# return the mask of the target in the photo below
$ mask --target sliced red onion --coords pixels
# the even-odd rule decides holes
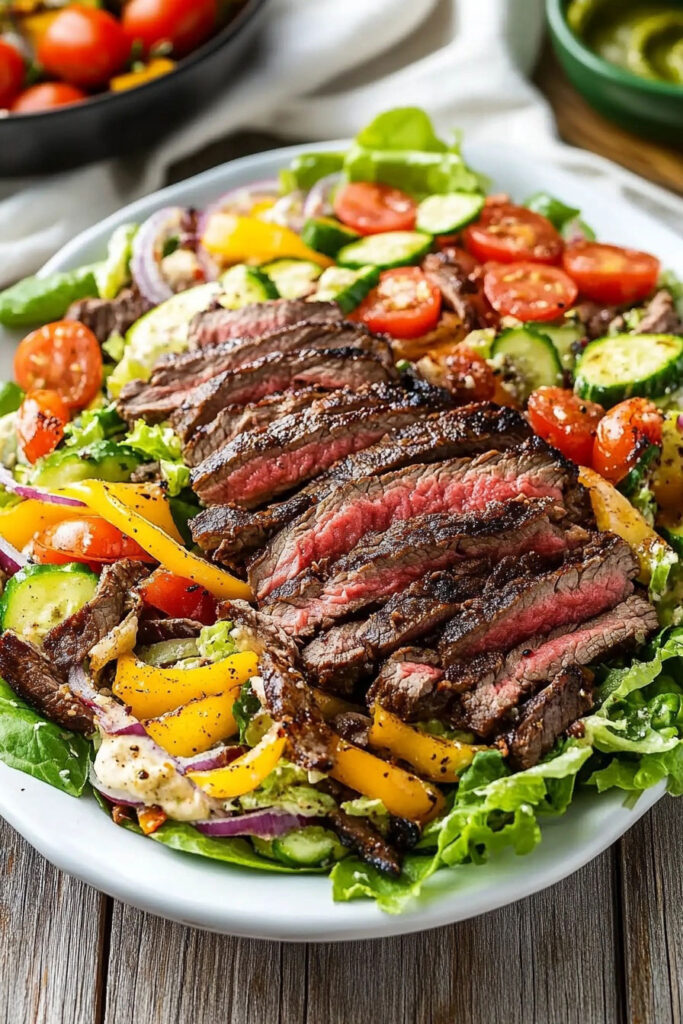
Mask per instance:
[[[247,748],[239,745],[222,745],[209,751],[188,757],[178,757],[178,762],[184,772],[191,771],[206,771],[223,767],[235,760],[246,752]]]
[[[0,568],[8,575],[13,575],[28,563],[25,556],[15,548],[6,540],[0,536]]]
[[[253,811],[242,815],[225,818],[196,821],[192,823],[197,829],[205,835],[215,837],[253,836],[265,839],[273,839],[310,822],[306,817],[275,808],[268,808],[263,810]]]
[[[310,189],[303,205],[303,220],[333,215],[334,211],[332,204],[332,195],[340,183],[343,176],[339,171],[319,179]]]
[[[207,222],[214,213],[227,212],[243,215],[248,215],[259,197],[267,197],[278,198],[280,190],[277,179],[264,179],[226,192],[208,206],[199,217],[198,224],[198,231],[200,238],[204,233]]]
[[[305,198],[305,192],[297,190],[282,197],[268,210],[261,215],[263,220],[289,228],[297,233],[302,230],[305,219],[303,212],[303,206]]]
[[[11,472],[4,467],[0,467],[0,484],[8,491],[26,499],[31,499],[47,503],[72,507],[86,507],[85,503],[80,500],[53,494],[42,488],[19,484],[14,478]]]
[[[92,787],[105,798],[112,803],[133,808],[143,808],[145,804],[141,801],[136,801],[131,799],[129,794],[124,791],[111,788],[106,786],[100,781],[95,772],[92,763],[89,770],[89,781]]]
[[[150,303],[157,305],[173,296],[173,290],[163,276],[160,265],[165,241],[174,236],[181,234],[187,222],[187,211],[181,207],[168,207],[155,212],[143,223],[134,237],[132,246],[131,269],[133,277],[140,291]]]

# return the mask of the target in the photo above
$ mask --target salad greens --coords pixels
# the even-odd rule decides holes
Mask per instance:
[[[190,472],[182,457],[182,443],[171,427],[163,424],[149,425],[139,419],[134,425],[133,430],[125,437],[125,444],[150,461],[158,461],[162,478],[167,486],[169,495],[175,497],[190,484]]]

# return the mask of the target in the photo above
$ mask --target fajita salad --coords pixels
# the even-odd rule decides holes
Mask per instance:
[[[543,817],[564,814],[578,790],[622,789],[626,801],[664,779],[672,793],[683,793],[683,287],[655,256],[598,240],[580,212],[555,195],[495,195],[454,143],[441,141],[423,111],[407,107],[378,115],[343,152],[315,151],[297,156],[279,177],[233,189],[202,210],[171,206],[116,229],[99,263],[20,282],[0,294],[0,323],[26,333],[14,356],[14,379],[0,386],[0,759],[74,796],[92,792],[115,824],[175,849],[264,871],[329,873],[336,901],[370,896],[386,911],[398,913],[437,869],[486,860],[503,847],[526,854],[540,841]]]

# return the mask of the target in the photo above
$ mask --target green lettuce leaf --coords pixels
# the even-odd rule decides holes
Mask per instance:
[[[585,238],[589,240],[595,240],[595,233],[581,218],[579,209],[569,206],[551,194],[544,192],[538,192],[527,199],[524,204],[529,209],[547,218],[560,233],[565,237],[581,234]]]
[[[162,424],[150,426],[142,420],[137,420],[132,430],[125,439],[128,446],[152,461],[159,462],[161,475],[167,486],[169,495],[175,498],[190,482],[190,472],[182,460],[182,444],[180,439],[170,426]]]
[[[81,796],[87,783],[91,742],[82,735],[70,732],[53,723],[47,721],[17,696],[7,683],[0,679],[0,760],[11,767],[23,772],[73,796]]]

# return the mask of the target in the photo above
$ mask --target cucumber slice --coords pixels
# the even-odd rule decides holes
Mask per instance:
[[[581,331],[573,325],[569,324],[558,326],[551,326],[544,324],[542,328],[532,322],[524,325],[528,329],[539,331],[549,337],[557,351],[564,370],[572,372],[575,366],[578,353],[577,344],[582,335]]]
[[[94,272],[99,294],[102,299],[114,299],[130,278],[129,268],[132,251],[133,240],[138,230],[138,225],[134,223],[127,223],[116,228],[109,241],[106,260],[97,266]]]
[[[280,838],[273,840],[272,848],[275,855],[286,864],[293,866],[303,866],[312,867],[317,866],[331,857],[338,845],[335,835],[320,826],[308,826],[295,830]]]
[[[361,237],[358,233],[350,229],[333,219],[329,218],[308,219],[304,224],[301,234],[302,240],[311,248],[334,259],[341,248],[352,243]]]
[[[315,283],[320,276],[323,268],[316,263],[307,260],[285,259],[280,259],[261,265],[260,269],[274,284],[280,297],[287,299],[294,299],[310,295],[315,289]]]
[[[396,231],[368,236],[341,249],[337,255],[338,264],[354,268],[360,268],[370,264],[383,270],[417,263],[431,249],[432,237],[422,232]]]
[[[318,301],[335,301],[344,313],[348,313],[357,307],[362,300],[377,283],[379,279],[379,270],[371,265],[355,270],[342,267],[332,267],[325,270],[319,280],[316,292],[312,298]]]
[[[683,380],[683,337],[666,334],[620,334],[595,340],[586,347],[577,365],[575,390],[582,397],[610,407],[631,396],[656,397],[676,388]]]
[[[232,267],[218,279],[222,289],[222,294],[218,296],[218,302],[227,309],[235,309],[250,303],[258,303],[278,298],[279,294],[276,286],[266,273],[255,267],[250,267],[244,264],[239,264]]]
[[[95,594],[98,578],[89,568],[77,563],[62,565],[28,565],[11,578],[7,584],[0,604],[0,624],[3,630],[11,629],[38,645],[50,630],[83,607]]]
[[[644,484],[648,473],[653,467],[655,463],[661,454],[661,446],[653,444],[648,447],[632,470],[618,483],[618,488],[625,496],[629,497],[637,493]]]
[[[496,339],[491,347],[491,357],[504,356],[510,363],[520,378],[520,393],[524,400],[539,387],[561,385],[563,376],[562,367],[558,353],[549,337],[535,328],[521,327],[505,329]]]
[[[142,457],[130,447],[110,441],[101,441],[90,445],[84,449],[74,448],[61,448],[37,462],[30,476],[30,483],[50,489],[57,488],[66,484],[88,479],[97,479],[113,482],[129,482],[132,471],[142,463]]]
[[[475,219],[484,207],[485,197],[478,193],[456,192],[429,196],[420,203],[417,210],[416,226],[418,230],[434,235],[448,234],[460,229]]]

